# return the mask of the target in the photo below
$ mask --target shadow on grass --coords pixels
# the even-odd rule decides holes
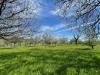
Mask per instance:
[[[0,50],[7,50],[14,49],[10,47],[8,48],[0,48]]]
[[[30,52],[26,52],[14,53],[2,55],[0,55],[0,60],[4,61],[5,60],[6,60],[5,65],[2,66],[5,68],[1,69],[0,70],[0,75],[6,75],[10,72],[14,70],[18,69],[23,66],[28,66],[33,65],[33,66],[30,70],[30,71],[27,68],[27,72],[29,72],[31,71],[32,73],[36,72],[40,72],[41,74],[42,75],[70,75],[72,74],[69,74],[69,69],[72,68],[76,71],[74,73],[73,75],[80,75],[82,69],[86,70],[86,72],[90,71],[92,73],[95,73],[95,75],[100,75],[98,74],[97,74],[96,70],[98,70],[100,74],[100,58],[97,57],[93,54],[95,53],[87,53],[87,54],[83,52],[68,51],[64,50],[66,51],[55,51],[49,52],[51,51],[46,51],[45,53],[41,53],[41,52],[39,49],[35,54],[34,50],[32,53],[32,49]],[[54,65],[54,68],[55,68],[53,72],[45,71],[49,68],[44,67],[47,65],[45,64],[52,65],[50,66]],[[10,63],[7,62],[11,61],[11,60],[13,61]],[[16,61],[14,61],[12,59],[16,59]],[[37,69],[32,69],[32,68],[36,68]],[[94,71],[90,70],[93,69],[94,69]],[[52,70],[53,68],[52,68],[49,66]],[[39,63],[38,64],[38,65],[35,64]],[[35,67],[36,65],[37,67],[37,68]],[[92,75],[94,74],[90,74]],[[39,65],[41,66],[38,66]]]
[[[74,52],[72,56],[72,54],[67,57],[64,64],[57,69],[56,68],[55,72],[50,73],[47,75],[69,75],[71,74],[67,73],[69,68],[71,68],[75,69],[75,73],[70,75],[80,75],[81,71],[81,70],[85,70],[84,73],[83,75],[85,74],[85,72],[88,73],[90,71],[91,71],[91,74],[91,75],[95,75],[93,74],[98,75],[100,74],[100,58],[98,58],[94,56],[91,57],[86,55],[83,56],[87,56],[86,59],[85,58],[81,56],[81,57],[77,55],[81,55],[77,53],[75,54]],[[94,69],[94,71],[93,71],[90,69]],[[88,56],[90,58],[87,59]],[[82,52],[81,54],[83,55]],[[90,75],[90,74],[86,74],[89,75]],[[90,53],[89,55],[91,55]],[[97,71],[98,69],[98,73]]]
[[[93,50],[90,48],[77,48],[74,50]]]

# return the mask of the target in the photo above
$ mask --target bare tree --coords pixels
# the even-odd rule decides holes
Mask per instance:
[[[22,41],[23,43],[23,38],[17,36],[13,36],[15,37],[12,37],[6,40],[6,42],[9,42],[7,43],[14,45],[12,46],[17,46],[15,45],[20,46],[21,46]]]
[[[77,28],[73,30],[73,39],[76,45],[77,45],[80,38],[82,34],[82,32],[80,28],[81,27],[77,27]]]
[[[78,43],[78,39],[79,41],[80,35],[78,34],[74,34],[74,39],[76,46]]]
[[[0,38],[6,39],[4,38],[10,37],[16,35],[22,35],[19,33],[23,33],[23,31],[27,28],[28,30],[29,25],[28,20],[32,18],[27,17],[28,14],[33,14],[28,10],[30,10],[29,3],[27,0],[0,0]],[[34,11],[36,8],[33,9],[33,10]],[[32,19],[35,18],[34,16]]]
[[[92,47],[93,50],[94,46],[95,44],[96,46],[96,40],[98,36],[97,37],[98,34],[96,32],[96,26],[92,24],[93,25],[90,24],[86,26],[85,26],[84,30],[85,28],[85,32],[84,32],[86,36],[86,39],[88,39],[88,45]]]
[[[61,37],[63,38],[59,38],[59,40],[58,40],[60,44],[68,44],[68,38],[66,37]]]
[[[54,39],[53,35],[48,31],[45,31],[43,34],[42,39],[43,37],[43,42],[46,44],[51,45]]]
[[[33,41],[34,45],[39,44],[43,42],[42,39],[42,35],[37,35],[33,37]]]
[[[100,35],[100,10],[99,12],[100,8],[100,0],[57,0],[59,6],[61,10],[60,11],[64,17],[70,18],[68,17],[67,16],[68,13],[65,13],[69,11],[69,10],[73,12],[74,12],[74,18],[76,18],[79,23],[80,26],[83,31],[83,32],[87,38],[88,36],[90,40],[91,38],[91,42],[92,41],[97,38],[98,35]],[[93,49],[93,44],[92,47]]]

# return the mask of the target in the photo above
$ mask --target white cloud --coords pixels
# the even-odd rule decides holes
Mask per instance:
[[[53,25],[54,26],[47,25],[43,26],[45,25],[41,26],[40,31],[50,31],[54,32],[60,30],[61,29],[65,29],[66,27],[67,26],[63,23],[59,23],[61,24]]]
[[[53,28],[49,26],[41,26],[40,32],[41,30],[43,32],[48,30],[51,31],[53,30]]]
[[[53,10],[51,10],[50,14],[55,16],[59,15],[57,16],[64,17],[63,12],[61,9],[57,8]]]
[[[70,24],[62,23],[59,24],[51,26],[49,25],[44,25],[40,27],[40,31],[43,32],[47,31],[56,32],[69,31],[74,30],[80,27],[79,26],[79,25],[75,26],[71,26]],[[91,24],[91,23],[95,23],[93,22],[88,22],[90,23],[80,25],[81,27],[87,26]]]

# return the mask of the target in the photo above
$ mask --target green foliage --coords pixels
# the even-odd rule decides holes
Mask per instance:
[[[95,50],[90,50],[92,49],[86,46],[83,46],[77,45],[77,47],[74,45],[64,45],[52,47],[48,46],[37,46],[39,45],[32,47],[22,47],[10,48],[6,47],[4,48],[0,48],[0,75],[100,75],[100,50],[99,52],[100,47],[98,46],[96,46]]]

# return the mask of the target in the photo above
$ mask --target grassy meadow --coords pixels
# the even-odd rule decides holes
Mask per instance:
[[[36,45],[38,46],[24,47],[26,46],[16,47],[0,47],[0,75],[100,75],[100,47],[96,45],[93,51],[90,47],[82,45],[68,45],[50,46],[42,46]]]

